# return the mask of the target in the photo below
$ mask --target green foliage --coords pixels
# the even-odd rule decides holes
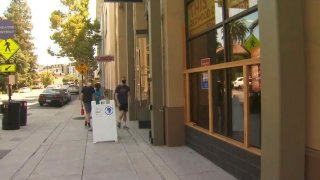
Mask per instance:
[[[64,12],[60,10],[57,10],[51,13],[50,19],[51,25],[50,27],[53,31],[51,38],[54,42],[59,45],[60,49],[57,53],[53,51],[49,47],[48,53],[54,56],[63,57],[68,57],[73,60],[75,64],[84,63],[88,65],[92,71],[97,68],[97,64],[94,59],[95,49],[94,47],[100,42],[101,38],[99,34],[100,25],[98,21],[96,20],[92,23],[88,16],[89,16],[88,9],[89,0],[60,0],[63,5],[67,7],[68,11]]]
[[[66,83],[72,81],[70,82],[75,82],[77,78],[73,76],[69,75],[67,76],[65,76],[62,80],[63,83]]]
[[[44,72],[40,74],[40,79],[42,84],[46,87],[49,85],[53,84],[55,77],[51,74],[53,73],[50,73]]]
[[[228,27],[229,27],[229,33],[233,42],[237,42],[243,44],[244,41],[248,32],[249,32],[249,28],[247,26],[245,22],[246,21],[242,19],[230,23]]]
[[[4,14],[7,20],[10,20],[16,27],[16,33],[14,38],[13,38],[16,43],[20,46],[20,50],[12,57],[8,61],[1,57],[0,58],[0,64],[8,63],[12,63],[16,64],[16,68],[17,70],[16,74],[18,75],[18,87],[28,86],[32,84],[36,73],[35,70],[37,66],[36,62],[38,57],[33,53],[34,45],[32,41],[31,31],[33,27],[31,21],[31,11],[26,1],[27,0],[12,0],[10,5]]]

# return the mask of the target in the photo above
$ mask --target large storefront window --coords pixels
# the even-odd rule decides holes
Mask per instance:
[[[188,114],[187,125],[200,130],[225,141],[253,152],[260,152],[261,142],[261,85],[260,62],[260,43],[257,4],[257,0],[219,0],[215,1],[209,0],[189,0],[186,6],[186,10],[188,15],[187,38],[187,69],[185,72],[187,81]],[[200,6],[207,3],[208,6]],[[225,12],[225,16],[222,16],[222,12]],[[193,21],[196,19],[200,21]]]
[[[250,66],[249,71],[249,110],[250,113],[249,118],[249,124],[250,130],[249,135],[250,133],[249,141],[250,145],[256,147],[261,147],[261,82],[260,65],[252,65],[254,66]]]
[[[227,69],[221,70],[217,70],[213,71],[212,76],[212,81],[213,111],[213,126],[214,132],[224,135],[236,140],[243,142],[244,118],[244,93],[242,89],[243,85],[243,74],[241,66],[236,68]]]
[[[223,39],[222,28],[218,28],[217,30],[213,30],[203,35],[191,40],[189,46],[189,68],[201,67],[204,64],[201,64],[201,59],[206,58],[210,58],[210,64],[214,64],[221,63],[225,61],[224,54],[224,44]]]
[[[233,21],[228,24],[228,31],[230,39],[230,43],[231,47],[229,48],[231,53],[231,60],[236,60],[249,59],[251,56],[251,52],[255,52],[255,49],[260,47],[259,29],[258,22],[258,13],[256,12],[234,21]]]
[[[190,95],[191,93],[190,102],[190,114],[191,122],[200,127],[207,129],[209,128],[209,103],[208,98],[207,73],[192,73],[194,74],[190,74]]]

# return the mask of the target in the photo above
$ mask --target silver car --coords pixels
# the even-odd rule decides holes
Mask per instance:
[[[68,88],[68,91],[73,94],[79,94],[79,86],[74,85],[70,85]]]

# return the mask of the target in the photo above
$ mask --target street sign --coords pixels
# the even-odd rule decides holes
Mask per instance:
[[[7,60],[9,60],[20,48],[18,44],[16,42],[11,39],[5,39],[7,40],[2,40],[0,43],[0,55],[1,53],[3,57]]]
[[[253,34],[251,35],[246,39],[244,43],[244,47],[250,52],[251,52],[253,48],[261,47],[260,46],[260,42]]]
[[[14,64],[3,64],[1,65],[0,66],[0,71],[1,73],[16,72],[16,65]]]
[[[86,64],[82,63],[80,64],[76,67],[76,70],[81,74],[85,74],[88,70],[88,68]]]
[[[0,18],[0,39],[6,39],[13,38],[15,33],[15,27],[13,23],[11,21],[7,20],[1,20]]]

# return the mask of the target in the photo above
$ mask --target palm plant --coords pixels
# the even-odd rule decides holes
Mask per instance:
[[[239,19],[241,20],[234,21],[229,23],[229,33],[231,40],[235,43],[243,44],[248,32],[249,32],[249,29],[246,24],[244,19]]]

